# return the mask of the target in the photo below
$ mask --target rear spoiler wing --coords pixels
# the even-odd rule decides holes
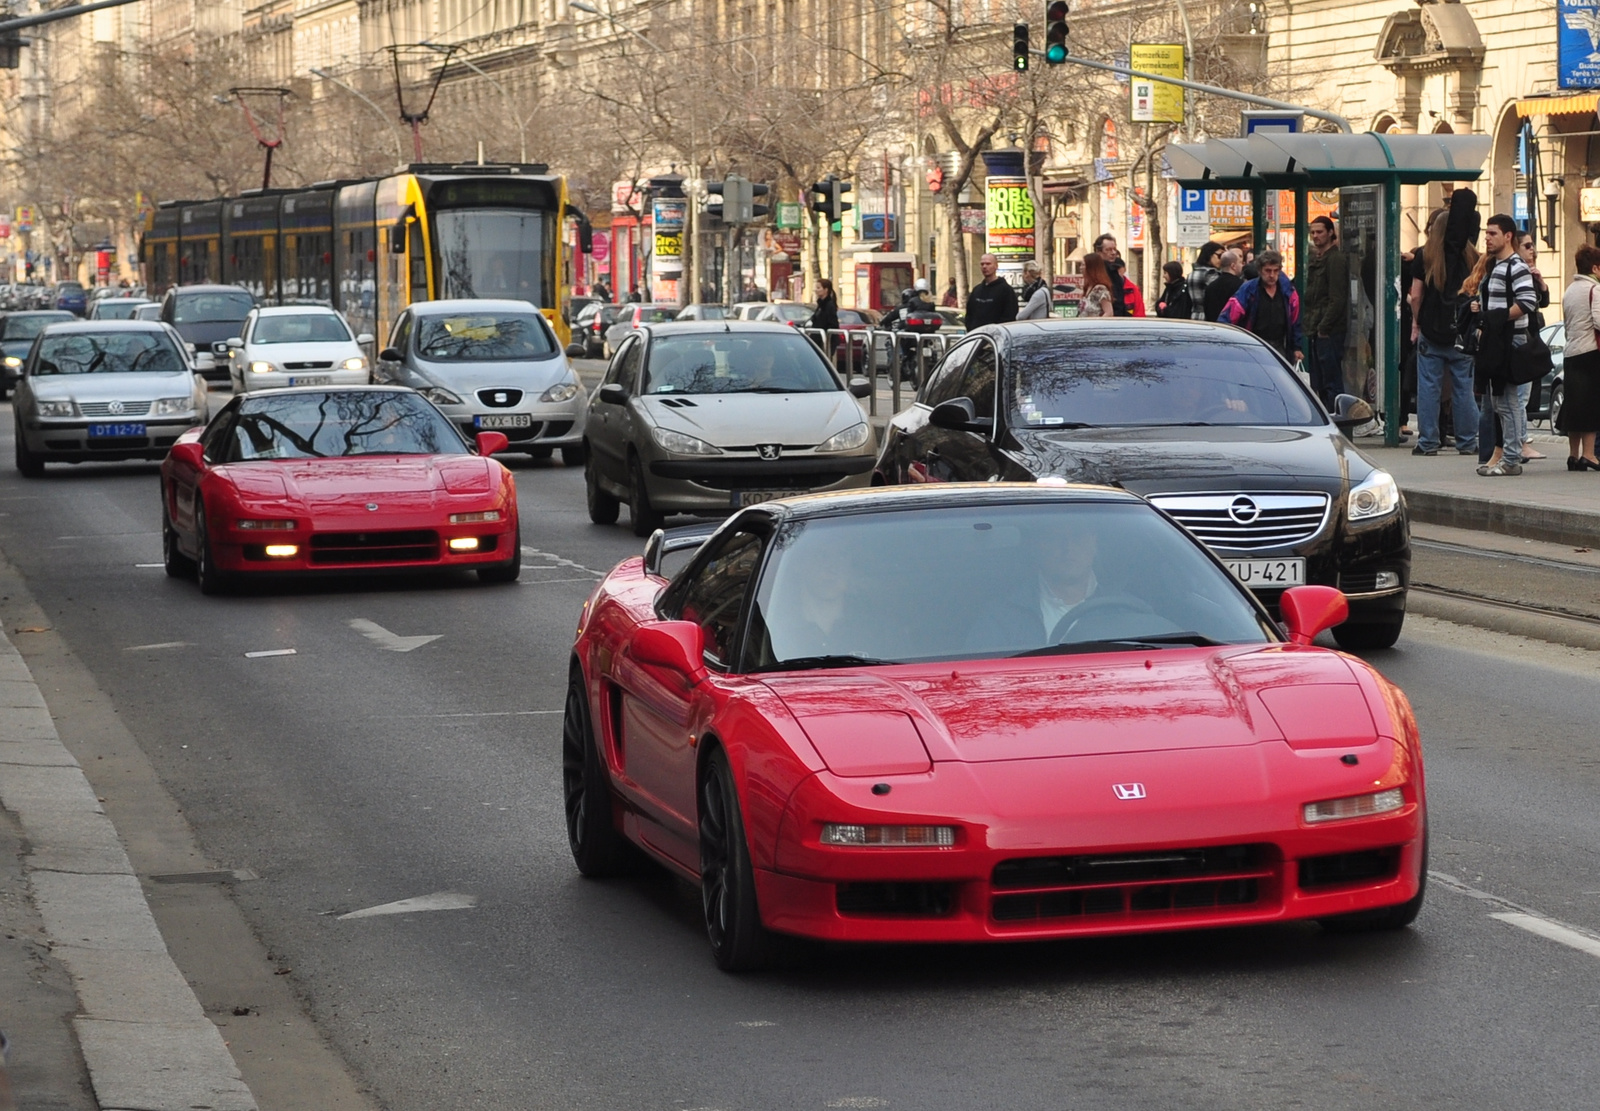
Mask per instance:
[[[660,577],[662,562],[668,554],[700,548],[723,524],[719,519],[671,529],[656,529],[647,541],[644,551],[644,569],[647,574]]]

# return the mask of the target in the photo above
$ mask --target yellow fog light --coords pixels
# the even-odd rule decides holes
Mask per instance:
[[[298,546],[293,544],[267,544],[264,549],[264,554],[269,558],[292,558],[298,554]]]
[[[448,545],[451,550],[460,552],[477,550],[479,546],[479,537],[458,537],[449,540]]]

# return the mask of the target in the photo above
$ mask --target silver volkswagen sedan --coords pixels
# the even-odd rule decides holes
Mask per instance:
[[[865,377],[843,384],[816,346],[802,334],[782,324],[700,321],[645,325],[625,337],[589,402],[586,478],[589,517],[597,524],[615,523],[623,500],[628,503],[634,533],[648,537],[668,514],[725,515],[742,506],[795,494],[869,485],[876,438],[858,400],[872,388]]]
[[[50,325],[36,338],[23,364],[14,402],[16,469],[25,477],[41,477],[46,463],[137,459],[160,460],[183,432],[206,420],[206,386],[193,369],[180,336],[168,324],[139,321],[88,321]]]
[[[465,432],[469,442],[478,431],[500,431],[508,437],[508,450],[546,458],[558,447],[565,465],[580,466],[587,408],[584,394],[551,327],[537,309],[524,300],[458,300],[418,302],[402,312],[374,369],[374,381],[415,387]]]

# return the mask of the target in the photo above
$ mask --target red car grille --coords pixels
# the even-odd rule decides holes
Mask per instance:
[[[312,536],[310,560],[314,564],[375,564],[437,561],[439,555],[439,541],[437,533],[431,530],[322,533]]]
[[[1138,919],[1141,915],[1225,913],[1260,904],[1280,888],[1276,880],[1282,864],[1277,850],[1267,843],[1189,849],[1159,850],[1141,853],[1023,858],[1002,861],[993,871],[991,914],[996,922],[1015,923],[1070,917]]]

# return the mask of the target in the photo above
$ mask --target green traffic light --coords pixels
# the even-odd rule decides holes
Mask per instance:
[[[1068,54],[1066,45],[1058,43],[1051,43],[1046,50],[1046,62],[1053,65],[1064,64]]]

